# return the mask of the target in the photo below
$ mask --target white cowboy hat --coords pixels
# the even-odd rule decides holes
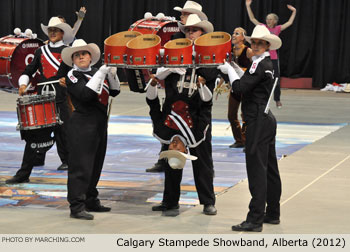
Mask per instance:
[[[200,18],[202,20],[209,20],[204,12],[202,12],[202,6],[199,4],[193,1],[186,1],[186,2],[183,8],[179,7],[174,7],[174,10],[181,12],[186,12],[192,14],[197,14]]]
[[[270,43],[270,50],[276,50],[280,48],[282,44],[282,43],[281,39],[277,36],[273,34],[271,34],[269,30],[263,25],[256,25],[251,36],[245,36],[245,38],[251,45],[251,39],[259,39],[264,40]]]
[[[72,66],[73,64],[72,56],[75,52],[82,51],[87,51],[90,53],[91,57],[91,65],[93,65],[97,63],[100,58],[100,50],[99,48],[96,44],[92,43],[87,44],[83,39],[78,39],[73,42],[73,43],[71,47],[67,47],[62,50],[61,56],[64,63],[68,65],[68,66]]]
[[[185,165],[187,159],[190,160],[197,160],[197,157],[175,150],[168,150],[166,151],[162,151],[160,154],[159,159],[164,159],[164,158],[168,159],[168,163],[171,168],[176,169],[183,169]]]
[[[182,33],[185,33],[185,28],[188,27],[198,27],[203,29],[205,33],[209,33],[214,31],[214,27],[213,26],[209,21],[205,20],[201,20],[197,14],[190,14],[185,25],[179,24],[179,27]]]
[[[44,33],[48,36],[48,28],[53,27],[59,28],[60,29],[64,32],[63,39],[63,40],[65,44],[69,44],[73,41],[74,37],[72,28],[66,23],[62,22],[60,18],[56,17],[52,17],[49,21],[49,23],[46,27],[44,24],[41,24],[41,27]]]

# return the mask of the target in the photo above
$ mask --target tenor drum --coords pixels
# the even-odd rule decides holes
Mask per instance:
[[[34,53],[39,47],[43,45],[42,41],[38,39],[32,39],[20,37],[16,37],[12,35],[0,38],[0,88],[18,88],[18,80],[27,65],[32,61],[34,57]]]
[[[180,30],[178,26],[177,21],[165,19],[142,19],[137,21],[130,26],[129,31],[137,31],[143,34],[154,34],[158,35],[161,39],[161,46],[165,46],[163,45],[170,40],[172,35],[175,33],[180,32]]]
[[[125,32],[120,32],[113,35],[107,38],[104,42],[104,62],[109,65],[115,65],[113,66],[123,67],[125,64],[123,57],[125,55],[126,51],[126,44],[131,40],[142,34],[140,32],[134,31],[123,31]]]
[[[228,63],[231,59],[231,35],[225,32],[212,32],[203,35],[196,39],[194,43],[195,45],[195,50],[196,54],[195,59],[195,63],[197,66],[210,67],[214,67],[224,63],[225,59]]]
[[[192,41],[186,38],[180,38],[178,39],[172,40],[167,42],[164,46],[164,51],[163,62],[165,67],[190,67],[192,64]]]
[[[43,128],[47,127],[51,127],[62,123],[57,112],[55,100],[55,96],[51,94],[47,95],[28,95],[22,96],[17,99],[17,109],[18,121],[17,130],[30,130]]]
[[[152,34],[144,34],[133,39],[129,41],[126,45],[127,68],[134,69],[155,68],[160,67],[160,57],[161,39],[158,35]]]

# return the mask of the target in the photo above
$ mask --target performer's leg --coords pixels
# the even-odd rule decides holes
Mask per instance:
[[[228,119],[230,123],[233,136],[235,140],[235,144],[230,145],[231,148],[236,148],[243,147],[244,143],[243,142],[242,135],[242,131],[241,127],[240,122],[238,119],[238,113],[240,102],[241,101],[237,100],[230,92],[228,106]]]
[[[276,101],[276,105],[280,108],[282,105],[282,103],[280,101],[281,92],[280,81],[280,74],[279,65],[279,61],[278,59],[276,60],[272,60],[274,72],[274,78],[277,78],[278,76],[278,80],[274,93],[274,100]]]

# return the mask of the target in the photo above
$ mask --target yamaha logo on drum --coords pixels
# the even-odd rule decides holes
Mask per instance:
[[[38,48],[39,46],[39,44],[37,43],[23,43],[22,46],[22,48]]]
[[[169,32],[175,32],[173,33],[178,32],[180,31],[179,27],[164,27],[163,30],[164,33]]]

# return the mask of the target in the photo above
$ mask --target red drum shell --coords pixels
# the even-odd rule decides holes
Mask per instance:
[[[139,32],[135,31],[123,31],[125,32],[120,32],[110,36],[104,41],[104,62],[108,64],[111,64],[124,65],[123,56],[126,52],[126,44],[131,40],[140,35],[143,35]]]
[[[160,47],[161,39],[158,35],[152,34],[144,34],[133,39],[128,42],[126,46],[127,62],[128,67],[137,69],[140,68],[155,68],[160,66]]]
[[[18,124],[17,129],[22,130],[30,130],[42,128],[55,126],[60,121],[57,112],[56,108],[55,95],[26,95],[18,98],[17,101],[17,106]]]
[[[196,65],[202,66],[211,65],[218,65],[224,63],[225,60],[230,62],[231,58],[231,35],[225,32],[213,32],[202,35],[194,41],[196,54],[195,61]],[[213,55],[215,55],[215,61],[213,56]]]
[[[178,39],[172,40],[167,42],[164,46],[164,54],[163,58],[164,66],[169,67],[176,67],[187,66],[192,65],[192,41],[186,38],[180,38]]]
[[[13,88],[18,88],[18,80],[24,71],[26,66],[31,62],[34,57],[34,53],[43,43],[41,40],[37,39],[21,38],[10,35],[5,37],[0,38],[0,87]]]
[[[129,31],[137,31],[143,34],[155,34],[161,37],[161,46],[165,46],[163,45],[170,40],[172,35],[175,33],[180,32],[177,21],[164,20],[152,19],[142,19],[137,21],[130,26]]]

